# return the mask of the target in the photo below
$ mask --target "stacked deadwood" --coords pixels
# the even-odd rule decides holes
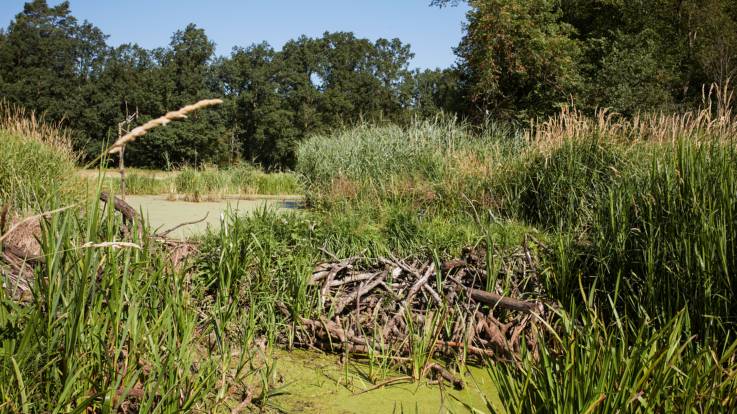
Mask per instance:
[[[462,257],[441,262],[439,272],[433,260],[382,258],[373,260],[357,257],[320,264],[315,268],[309,284],[319,292],[323,315],[317,319],[301,318],[303,328],[296,338],[301,345],[317,347],[326,350],[365,354],[378,351],[406,357],[412,354],[412,344],[421,340],[431,346],[425,348],[430,355],[439,354],[509,361],[517,361],[523,347],[536,354],[539,335],[542,331],[540,323],[546,316],[536,265],[536,257],[529,247],[532,238],[526,238],[524,245],[504,255],[494,255],[492,263],[487,263],[486,249],[464,249]],[[487,269],[495,269],[491,281]]]

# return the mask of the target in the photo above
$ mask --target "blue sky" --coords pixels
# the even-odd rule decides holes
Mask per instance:
[[[167,45],[173,32],[192,22],[205,29],[208,35],[217,45],[217,54],[229,54],[233,46],[244,46],[265,40],[278,49],[288,40],[303,34],[313,37],[319,36],[325,31],[353,31],[357,36],[373,39],[380,37],[391,38],[397,37],[411,45],[416,57],[410,66],[422,68],[448,67],[456,61],[451,48],[457,45],[462,35],[462,23],[465,19],[466,6],[440,9],[428,6],[430,0],[194,0],[71,0],[72,13],[80,20],[89,20],[110,36],[108,42],[111,46],[132,41],[148,48]],[[5,27],[22,8],[25,0],[0,0],[0,26]],[[51,5],[59,4],[61,0],[48,0]]]

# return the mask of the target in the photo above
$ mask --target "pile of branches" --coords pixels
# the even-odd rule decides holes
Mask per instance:
[[[384,257],[372,260],[356,257],[318,264],[309,282],[313,289],[319,290],[320,316],[313,319],[301,318],[302,329],[297,335],[297,344],[324,350],[363,354],[379,351],[405,357],[410,356],[418,341],[423,341],[427,354],[435,355],[471,357],[479,360],[518,361],[522,352],[537,354],[538,340],[545,332],[541,324],[546,318],[545,295],[539,282],[536,254],[529,247],[534,242],[540,250],[547,248],[532,237],[526,237],[523,245],[509,252],[487,258],[487,248],[466,248],[460,257],[440,262],[430,259],[401,259]]]

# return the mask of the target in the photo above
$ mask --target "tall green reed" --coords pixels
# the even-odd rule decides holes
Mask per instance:
[[[603,288],[610,290],[620,278],[623,289],[630,293],[621,298],[630,315],[642,312],[653,317],[674,315],[686,306],[696,329],[702,334],[719,333],[733,329],[737,320],[737,306],[732,299],[737,293],[733,270],[737,264],[737,156],[733,146],[720,144],[696,144],[682,140],[676,146],[656,149],[649,169],[640,175],[632,175],[609,188],[599,207],[592,231],[593,251],[603,276]]]
[[[77,210],[54,215],[44,226],[42,239],[44,262],[34,270],[33,301],[26,305],[16,304],[4,296],[1,307],[10,310],[1,318],[0,367],[0,403],[3,411],[40,412],[62,412],[92,410],[115,411],[130,403],[145,412],[171,412],[191,409],[202,403],[214,383],[215,366],[207,359],[202,360],[195,348],[199,317],[191,306],[193,299],[185,287],[185,274],[173,270],[152,240],[145,235],[132,241],[140,248],[95,247],[99,243],[119,240],[120,220],[115,218],[111,207],[102,210],[96,203],[83,212]]]
[[[543,342],[538,356],[528,353],[524,355],[519,365],[500,363],[489,365],[488,372],[498,389],[501,402],[506,412],[549,413],[694,412],[730,412],[737,408],[737,343],[732,338],[716,349],[699,346],[690,332],[690,323],[687,313],[681,312],[657,328],[649,324],[637,324],[617,316],[611,325],[596,317],[597,311],[592,309],[573,309],[571,313],[561,312],[558,326],[559,336],[547,343]]]

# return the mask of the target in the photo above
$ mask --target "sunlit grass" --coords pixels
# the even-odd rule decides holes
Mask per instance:
[[[34,269],[33,302],[24,305],[0,296],[0,411],[22,412],[92,410],[113,411],[134,401],[142,412],[199,410],[229,412],[242,400],[249,388],[259,409],[268,406],[278,392],[272,389],[275,365],[264,356],[257,365],[259,347],[292,346],[298,316],[320,318],[317,294],[307,286],[315,264],[334,255],[456,257],[463,246],[487,244],[499,249],[519,245],[530,233],[548,245],[540,254],[540,276],[557,316],[537,355],[525,354],[518,364],[489,363],[488,369],[507,412],[730,412],[737,403],[737,359],[735,355],[736,285],[733,275],[737,217],[737,154],[728,140],[692,125],[678,140],[648,140],[616,135],[618,128],[587,123],[578,133],[538,143],[514,129],[489,124],[483,134],[453,122],[436,121],[405,127],[362,127],[308,140],[299,150],[298,173],[267,174],[247,165],[224,170],[187,168],[161,177],[135,170],[127,177],[128,194],[182,194],[194,198],[307,192],[311,209],[286,215],[263,209],[243,218],[227,213],[219,229],[201,238],[200,253],[183,270],[172,267],[162,246],[144,234],[129,240],[140,248],[84,247],[87,243],[121,241],[119,218],[93,201],[45,220],[42,241],[45,260]],[[77,187],[61,178],[69,176],[70,158],[45,157],[47,164],[25,162],[49,150],[47,144],[7,133],[0,159],[0,195],[31,210],[64,206],[64,191]],[[411,331],[409,365],[394,364],[396,355],[379,345],[364,357],[371,381],[377,382],[398,371],[416,380],[429,359],[435,323]],[[105,187],[117,191],[113,172],[106,178],[88,178],[91,194]]]
[[[197,169],[189,167],[171,171],[159,171],[135,169],[126,172],[126,184],[125,193],[131,195],[168,195],[173,198],[183,198],[191,201],[210,200],[217,200],[229,197],[267,195],[298,195],[302,193],[302,185],[297,175],[287,172],[266,173],[252,166],[242,165],[224,169],[210,168]],[[116,171],[106,170],[103,186],[107,191],[120,192],[120,177]],[[86,170],[83,175],[90,185],[90,190],[94,192],[94,183],[97,176]]]

